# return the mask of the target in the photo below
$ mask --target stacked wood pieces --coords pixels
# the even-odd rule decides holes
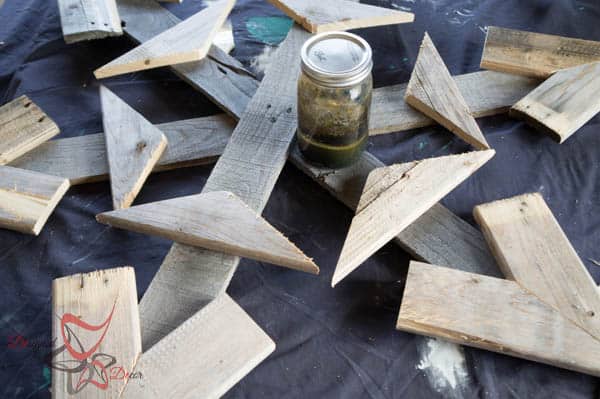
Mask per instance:
[[[62,28],[63,36],[66,43],[72,43],[84,40],[89,40],[98,39],[111,36],[119,36],[123,33],[116,3],[116,0],[58,0],[58,4]]]

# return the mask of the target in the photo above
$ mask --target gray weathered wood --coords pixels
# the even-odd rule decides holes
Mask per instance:
[[[58,0],[58,4],[62,28],[63,36],[66,43],[72,43],[84,40],[98,39],[110,36],[119,36],[123,33],[119,16],[115,0]]]

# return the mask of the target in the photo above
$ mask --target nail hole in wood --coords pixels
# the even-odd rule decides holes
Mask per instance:
[[[274,117],[271,117],[270,121],[273,123],[274,123],[278,120]]]
[[[126,27],[126,21],[121,21],[121,27],[124,27],[122,28]]]
[[[45,116],[43,116],[39,118],[38,121],[40,123],[44,121],[45,120]]]
[[[147,58],[144,62],[145,65],[149,65],[151,61],[148,59]]]
[[[286,111],[288,114],[292,112],[292,108],[290,107],[288,107]]]
[[[24,104],[24,107],[27,108],[31,106],[31,102],[28,102]]]
[[[140,152],[144,150],[145,147],[146,149],[147,143],[144,141],[142,141],[137,144],[136,149],[139,153]]]
[[[266,108],[269,109],[273,106],[271,104],[267,104]]]
[[[592,310],[591,310],[587,312],[588,316],[593,317],[595,316],[595,312]]]
[[[93,21],[90,22],[91,25],[95,25],[95,22]]]

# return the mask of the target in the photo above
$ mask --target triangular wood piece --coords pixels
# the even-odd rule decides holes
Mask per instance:
[[[332,285],[333,287],[378,250],[402,231],[489,160],[495,153],[494,149],[422,160],[410,163],[406,166],[401,164],[382,168],[373,171],[374,177],[369,176],[364,190],[366,199],[359,200],[360,210],[353,219],[337,265],[333,276]]]
[[[206,56],[216,34],[224,23],[233,7],[235,0],[219,0],[196,14],[142,44],[118,58],[96,70],[93,74],[99,79],[131,72],[184,63],[201,60]]]
[[[164,237],[180,243],[271,263],[318,275],[319,268],[293,244],[263,218],[251,209],[242,201],[231,193],[220,191],[183,197],[132,207],[128,209],[104,213],[97,216],[98,222],[133,231]]]
[[[537,194],[528,194],[477,206],[474,210],[475,218],[482,228],[493,254],[506,277],[515,281],[550,305],[555,307],[562,315],[600,340],[600,291],[566,236],[541,195]]]
[[[69,187],[68,179],[61,178],[40,173],[6,166],[0,166],[0,227],[17,231],[28,234],[38,235],[52,212]]]
[[[403,23],[409,23],[414,21],[414,14],[410,13],[343,0],[331,0],[327,1],[315,0],[268,0],[273,4],[309,31],[313,33],[320,33],[329,31],[344,30]]]
[[[471,113],[465,100],[429,36],[426,32],[406,91],[405,101],[446,128],[477,149],[486,149],[490,147]]]
[[[597,340],[571,322],[553,308],[515,282],[412,261],[410,266],[396,329],[438,338],[460,344],[509,355],[593,375],[600,376],[600,346]]]
[[[163,133],[107,88],[101,86],[100,89],[105,137],[110,176],[113,205],[115,209],[126,208],[130,206],[141,189],[144,183],[166,148],[167,140]]]

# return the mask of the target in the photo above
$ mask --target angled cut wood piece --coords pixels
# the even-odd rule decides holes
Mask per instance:
[[[167,140],[163,133],[112,92],[101,85],[100,90],[108,163],[110,172],[111,187],[114,209],[126,208],[130,206],[141,189],[145,181],[160,158],[167,145]]]
[[[481,68],[545,79],[560,70],[584,64],[600,61],[600,42],[515,30],[488,26],[485,44],[481,62]]]
[[[38,146],[53,137],[59,134],[59,128],[34,102],[24,95],[0,107],[0,165],[4,165],[12,161]]]
[[[116,0],[58,0],[58,4],[63,35],[64,39],[66,43],[72,43],[84,40],[89,40],[98,39],[111,36],[119,36],[123,33],[116,3]]]
[[[236,0],[219,0],[196,14],[142,44],[125,54],[96,70],[94,74],[98,79],[142,70],[202,60],[208,52],[215,36],[227,18]]]
[[[353,1],[339,0],[322,1],[318,0],[268,0],[305,28],[312,33],[320,33],[330,31],[336,31],[394,24],[409,23],[414,21],[414,14],[358,3]]]
[[[487,149],[489,146],[458,87],[449,72],[428,34],[425,34],[416,63],[406,90],[405,101],[446,128],[477,149]]]
[[[202,398],[208,399],[219,398],[275,350],[275,344],[255,322],[226,294],[221,294],[210,303],[142,355],[135,369],[144,378],[130,379],[121,397],[123,399],[152,399],[175,398],[183,399]]]
[[[565,318],[570,320],[600,340],[600,291],[569,241],[541,195],[536,193],[523,195],[477,206],[474,210],[474,216],[481,227],[493,253],[501,269],[507,278],[515,281],[550,305],[555,307]]]
[[[121,379],[109,378],[115,374],[113,367],[122,369],[123,374],[132,372],[141,352],[141,336],[136,284],[134,269],[129,266],[54,279],[52,287],[52,335],[55,349],[52,355],[52,399],[58,399],[78,397],[101,399],[118,398],[125,386],[128,376]]]
[[[600,62],[595,62],[566,69],[557,72],[512,107],[510,111],[510,116],[524,120],[536,128],[551,135],[557,142],[562,143],[593,117],[600,112],[600,66]]]
[[[354,270],[368,258],[427,211],[447,194],[482,166],[496,153],[493,149],[430,159],[376,169],[369,174],[357,207],[357,214],[353,219],[333,276],[332,287]]]
[[[195,195],[136,206],[128,209],[109,212],[97,215],[97,220],[112,226],[147,234],[158,235],[185,244],[275,264],[315,274],[319,272],[319,268],[282,234],[231,192],[210,192],[203,194]]]
[[[52,212],[70,186],[67,179],[61,178],[40,173],[6,166],[0,166],[0,227],[28,234],[38,235]]]
[[[441,338],[456,343],[523,358],[600,377],[600,346],[597,340],[564,317],[560,313],[515,282],[412,261],[410,266],[397,324],[397,329],[423,335]]]

